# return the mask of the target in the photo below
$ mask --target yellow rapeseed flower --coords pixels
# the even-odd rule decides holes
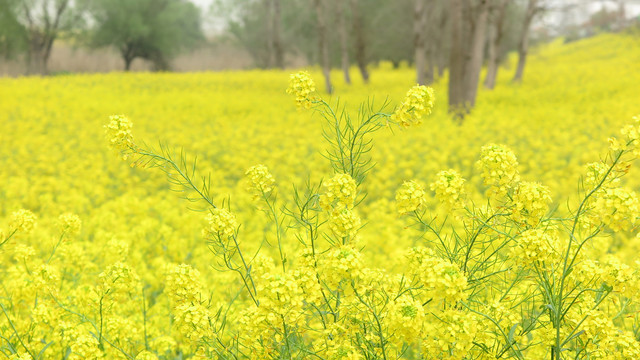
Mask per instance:
[[[314,100],[310,95],[316,91],[315,84],[310,75],[308,71],[303,71],[290,75],[290,80],[288,89],[285,91],[289,94],[295,95],[297,107],[309,109],[311,106]]]
[[[426,204],[426,194],[422,185],[414,180],[409,181],[405,181],[397,192],[395,197],[397,212],[401,214],[409,213],[420,209]]]
[[[77,215],[70,213],[66,213],[59,216],[58,220],[60,229],[64,233],[68,235],[75,235],[80,231],[81,227],[81,221]]]
[[[23,209],[18,210],[14,212],[13,211],[10,226],[10,228],[13,232],[14,230],[21,231],[27,233],[31,232],[37,224],[36,222],[37,218],[31,211]]]
[[[464,185],[465,181],[456,170],[451,169],[449,170],[441,171],[436,175],[436,179],[430,186],[431,190],[435,192],[436,198],[449,209],[456,209],[463,208],[465,195]]]
[[[203,231],[203,234],[206,238],[219,237],[224,240],[234,235],[238,225],[235,215],[223,208],[217,208],[212,210],[206,217],[207,225]]]
[[[355,180],[348,174],[336,174],[331,178],[323,182],[324,191],[319,200],[322,208],[326,210],[330,210],[333,208],[350,208],[354,206],[356,195],[356,188],[357,186]]]
[[[123,152],[132,149],[134,146],[134,139],[132,133],[133,124],[128,118],[123,115],[114,115],[109,117],[109,123],[105,126],[106,132],[110,147],[116,151]]]
[[[259,194],[266,194],[272,191],[275,181],[275,180],[265,165],[260,164],[250,167],[245,173],[248,177],[251,183],[251,189]]]
[[[433,88],[422,85],[416,85],[408,91],[403,101],[390,118],[404,128],[421,124],[426,116],[430,115],[433,109],[435,102],[435,93]]]

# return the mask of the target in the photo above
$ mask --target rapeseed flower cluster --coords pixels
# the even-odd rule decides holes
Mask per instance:
[[[83,332],[74,336],[75,340],[72,344],[70,348],[71,352],[69,359],[79,360],[84,359],[93,360],[102,359],[104,356],[103,352],[99,349],[99,343],[97,339],[89,333]]]
[[[422,345],[425,353],[434,358],[457,360],[465,359],[471,351],[478,330],[477,319],[472,313],[451,309],[443,312],[439,318],[435,319],[427,325],[427,336]]]
[[[416,85],[408,91],[403,101],[393,114],[391,120],[406,128],[413,126],[420,125],[426,116],[430,115],[433,109],[435,102],[435,94],[433,88],[422,85]]]
[[[37,218],[31,211],[23,209],[13,212],[12,215],[11,222],[9,227],[11,231],[20,231],[25,233],[29,233],[34,229],[37,224]]]
[[[331,286],[337,286],[340,282],[344,281],[348,282],[356,280],[362,276],[362,271],[364,267],[363,260],[363,256],[359,250],[352,245],[343,245],[330,250],[328,254],[325,255],[319,265],[322,270],[323,280]]]
[[[614,138],[616,137],[609,138],[610,146],[610,150],[615,151],[628,150],[636,158],[640,156],[640,146],[639,142],[640,138],[640,115],[632,117],[633,123],[624,126],[620,131],[622,139]]]
[[[298,108],[304,108],[309,109],[311,106],[314,100],[311,96],[316,90],[314,82],[310,75],[308,71],[303,71],[298,73],[290,75],[289,87],[286,89],[287,94],[291,94],[295,95],[295,100]]]
[[[512,217],[514,221],[532,226],[536,226],[544,215],[548,212],[549,205],[552,201],[548,187],[535,182],[520,182],[515,189],[513,196],[513,204]]]
[[[175,303],[191,303],[200,302],[204,300],[202,286],[200,282],[200,275],[199,271],[186,264],[179,265],[171,265],[167,266],[165,277],[165,287],[164,291],[171,299]]]
[[[354,235],[359,229],[361,222],[360,218],[356,213],[354,207],[357,194],[356,182],[349,174],[337,174],[322,183],[324,191],[319,198],[319,203],[321,207],[329,213],[329,222],[331,230],[338,236],[343,238]]]
[[[402,342],[411,343],[418,341],[423,337],[426,324],[426,314],[423,306],[420,300],[408,295],[403,295],[391,302],[389,313],[389,325],[393,333],[400,338]]]
[[[329,210],[333,208],[352,208],[355,202],[357,189],[355,180],[349,174],[336,174],[331,178],[323,182],[323,188],[324,190],[319,199],[321,207],[326,210]]]
[[[175,327],[178,333],[191,341],[196,342],[203,338],[211,335],[213,330],[210,324],[210,317],[208,309],[201,304],[195,303],[183,303],[176,305],[173,311],[174,315]]]
[[[410,181],[405,181],[396,193],[396,207],[399,214],[404,214],[416,211],[422,208],[426,202],[426,194],[423,188],[423,186],[416,181],[412,180]]]
[[[216,239],[223,242],[234,235],[238,225],[236,218],[230,211],[222,208],[217,208],[212,210],[205,218],[207,224],[203,230],[203,236],[208,239]]]
[[[602,189],[599,191],[604,191],[604,189],[614,187],[619,185],[621,179],[608,174],[609,168],[606,163],[602,162],[594,162],[586,164],[586,174],[584,180],[584,187],[589,190],[594,189],[602,182]]]
[[[543,264],[553,264],[560,259],[557,250],[558,240],[549,233],[541,229],[530,229],[523,232],[518,236],[516,245],[512,249],[512,255],[518,262],[525,266],[540,266]]]
[[[436,302],[443,302],[449,306],[455,305],[458,302],[466,299],[467,279],[465,275],[461,272],[458,266],[448,261],[437,256],[431,251],[425,248],[415,248],[410,250],[408,255],[411,267],[411,273],[415,275],[431,299]]]
[[[81,222],[80,218],[76,215],[71,213],[67,213],[60,215],[58,219],[61,232],[70,235],[74,235],[80,232],[81,226]]]
[[[204,338],[211,335],[213,329],[211,325],[211,315],[208,308],[205,306],[207,298],[204,293],[199,271],[186,264],[172,264],[167,266],[165,276],[165,287],[163,291],[171,301],[174,326],[178,334],[197,346],[198,342]],[[163,346],[170,349],[176,346],[170,343],[176,341],[168,337],[169,344]]]
[[[490,144],[482,147],[480,157],[477,164],[482,172],[482,176],[485,185],[490,187],[490,194],[498,196],[504,195],[519,182],[520,178],[517,159],[515,155],[509,148],[504,145]]]
[[[360,217],[356,214],[354,210],[349,208],[334,208],[329,214],[330,228],[337,236],[342,237],[348,237],[353,235],[359,230],[361,223]]]
[[[271,192],[275,183],[275,180],[265,165],[259,164],[261,165],[256,165],[248,169],[245,174],[248,176],[251,183],[251,189],[259,194],[267,194]]]
[[[441,171],[436,175],[436,179],[430,186],[431,190],[435,192],[436,197],[447,209],[459,209],[464,207],[465,193],[464,185],[465,181],[456,170],[451,169],[449,170]]]
[[[600,214],[602,222],[614,231],[618,231],[631,229],[636,224],[637,220],[640,216],[640,203],[637,194],[630,189],[622,187],[605,189],[603,193],[597,198],[595,204],[596,212]]]
[[[132,133],[132,129],[133,125],[131,121],[123,115],[114,115],[109,117],[109,123],[105,127],[107,135],[109,139],[109,146],[113,149],[119,152],[124,152],[129,150],[134,147],[134,141]]]
[[[127,263],[117,262],[98,275],[98,281],[99,279],[98,287],[103,294],[120,292],[124,293],[129,293],[137,290],[137,286],[139,285],[139,277],[131,268]]]

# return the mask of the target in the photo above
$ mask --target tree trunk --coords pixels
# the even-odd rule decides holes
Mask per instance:
[[[47,72],[46,67],[46,62],[43,55],[41,51],[37,50],[31,50],[28,55],[28,59],[27,72],[28,75],[46,75]]]
[[[494,89],[499,67],[501,45],[504,33],[504,21],[506,17],[506,9],[510,0],[498,0],[498,2],[491,12],[492,17],[491,25],[488,52],[488,61],[487,72],[484,83],[484,86],[489,89]]]
[[[416,80],[419,85],[425,85],[426,55],[426,43],[425,39],[426,33],[426,20],[427,14],[425,0],[414,0],[414,21],[413,25],[414,35],[414,58],[416,70]]]
[[[435,79],[435,65],[436,61],[435,57],[435,53],[433,45],[428,43],[426,46],[426,57],[425,80],[425,84],[432,84]]]
[[[275,61],[275,66],[279,68],[284,69],[285,66],[284,61],[284,50],[282,41],[281,36],[281,0],[273,0],[273,46]]]
[[[46,50],[46,41],[43,37],[43,35],[35,31],[31,31],[29,37],[29,44],[27,56],[28,60],[27,67],[27,75],[46,75],[47,71],[46,65],[48,57]]]
[[[343,5],[343,0],[338,0],[336,6],[336,14],[338,26],[338,30],[340,39],[341,55],[341,62],[342,70],[344,75],[345,83],[351,84],[349,69],[350,64],[349,57],[348,40],[348,36],[346,28],[346,23]]]
[[[127,72],[129,72],[131,68],[131,65],[133,60],[134,59],[125,57],[124,59],[123,57],[125,64],[124,71]]]
[[[120,53],[124,62],[124,70],[125,72],[129,72],[131,68],[132,63],[135,58],[134,53],[135,53],[134,49],[134,45],[128,44],[124,46],[124,47],[120,49]]]
[[[266,64],[266,68],[272,68],[275,62],[274,39],[274,31],[273,27],[274,23],[273,8],[273,0],[264,0],[265,19],[266,53],[266,58],[265,56]]]
[[[498,36],[496,26],[497,24],[494,23],[495,19],[492,19],[489,27],[488,36],[488,49],[487,53],[488,57],[487,66],[487,70],[483,84],[487,89],[492,89],[495,87],[495,83],[497,75],[498,67],[498,57],[499,49]]]
[[[436,13],[438,30],[441,36],[436,36],[435,39],[431,38],[433,42],[433,50],[435,61],[435,65],[437,68],[437,77],[439,78],[443,77],[445,71],[448,65],[449,59],[447,55],[452,50],[446,48],[445,43],[447,39],[447,31],[449,24],[449,18],[448,7],[446,3],[441,3],[437,8],[438,12]]]
[[[474,105],[477,93],[479,78],[483,60],[486,28],[488,15],[488,0],[477,0],[474,5],[471,0],[450,0],[451,38],[449,100],[449,112],[461,121]]]
[[[451,31],[451,45],[449,63],[449,87],[448,91],[449,99],[449,112],[456,117],[463,117],[467,111],[464,96],[464,76],[465,62],[464,55],[465,44],[463,41],[463,7],[462,0],[449,0],[450,11]]]
[[[425,83],[428,84],[434,83],[436,67],[438,61],[437,57],[439,52],[443,51],[443,49],[439,48],[436,43],[438,38],[442,37],[438,28],[438,6],[437,1],[427,1],[425,5],[425,18],[424,39],[426,54]]]
[[[471,35],[472,42],[470,48],[471,53],[466,64],[465,75],[465,99],[468,109],[472,108],[475,104],[479,82],[484,56],[484,52],[488,14],[488,10],[489,0],[479,0],[478,7],[471,15],[476,19],[473,23]]]
[[[522,80],[529,45],[529,35],[530,27],[532,20],[534,16],[538,10],[537,6],[537,0],[529,0],[526,12],[518,47],[518,62],[515,74],[512,81],[515,82],[521,82]]]
[[[148,58],[152,63],[152,70],[155,72],[169,71],[170,69],[170,65],[168,61],[164,55],[160,52],[155,52],[155,51],[149,55]]]
[[[325,0],[314,0],[314,4],[317,16],[317,30],[319,54],[322,69],[325,80],[325,89],[328,94],[332,94],[332,88],[330,76],[330,62],[329,45],[327,35],[326,8]]]
[[[365,33],[362,18],[359,9],[358,0],[351,0],[352,17],[355,46],[355,58],[364,83],[369,83],[369,74],[366,65],[366,50]]]

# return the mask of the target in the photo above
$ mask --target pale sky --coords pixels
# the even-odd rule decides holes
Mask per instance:
[[[215,0],[188,0],[195,4],[202,9],[204,15],[209,15],[209,12],[211,5]]]
[[[194,3],[204,9],[208,9],[209,5],[212,3],[212,0],[190,0]]]

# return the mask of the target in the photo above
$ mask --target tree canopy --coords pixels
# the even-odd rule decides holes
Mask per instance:
[[[96,23],[91,36],[92,45],[97,47],[112,46],[118,49],[125,63],[125,70],[129,70],[134,59],[141,58],[152,62],[156,70],[166,70],[169,66],[168,60],[180,52],[194,47],[205,39],[201,29],[200,11],[193,3],[183,0],[96,0],[91,9],[92,15]]]
[[[12,58],[26,49],[27,39],[27,34],[26,29],[18,20],[15,9],[18,4],[18,0],[0,0],[0,56],[7,58]]]

